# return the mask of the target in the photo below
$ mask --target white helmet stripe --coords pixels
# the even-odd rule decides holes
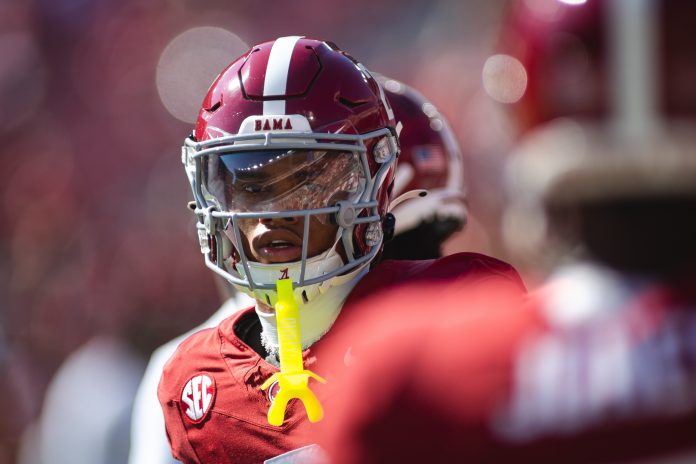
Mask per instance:
[[[289,69],[292,53],[297,42],[302,36],[290,36],[277,39],[272,46],[266,70],[263,96],[276,95],[283,95],[286,91]],[[263,101],[263,115],[285,115],[286,101],[283,99],[279,100]]]

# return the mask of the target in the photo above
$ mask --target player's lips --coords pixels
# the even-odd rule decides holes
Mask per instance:
[[[301,257],[302,247],[302,239],[292,231],[287,229],[278,228],[267,231],[253,238],[251,245],[261,259],[270,263],[278,263],[298,261]]]

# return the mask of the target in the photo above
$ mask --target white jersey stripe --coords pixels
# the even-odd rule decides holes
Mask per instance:
[[[267,66],[264,85],[264,96],[275,95],[283,95],[286,91],[289,69],[292,53],[297,42],[302,36],[290,36],[277,39],[272,46]],[[263,115],[285,115],[286,100],[271,100],[263,102]]]

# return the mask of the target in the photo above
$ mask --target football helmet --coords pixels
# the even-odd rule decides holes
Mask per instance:
[[[182,157],[194,196],[199,241],[207,266],[242,290],[272,306],[276,302],[275,282],[282,278],[291,278],[297,301],[307,303],[320,293],[365,269],[380,251],[390,223],[386,220],[395,165],[399,149],[393,113],[381,87],[364,66],[332,43],[293,36],[256,45],[226,68],[212,84],[203,102],[193,134],[185,140]],[[260,263],[250,256],[239,225],[245,221],[267,221],[303,221],[300,259],[289,262]],[[334,245],[316,254],[311,253],[310,221],[333,225],[337,229]]]
[[[395,217],[395,238],[385,246],[385,258],[420,259],[439,257],[441,243],[466,224],[467,216],[466,195],[463,177],[462,153],[455,135],[446,119],[431,102],[414,89],[399,81],[381,75],[376,77],[383,87],[394,112],[397,123],[401,125],[399,136],[401,151],[395,174],[393,194],[396,198],[390,211]],[[401,244],[401,238],[411,234],[421,243],[425,234],[431,242],[429,246],[420,246],[417,250]],[[426,189],[428,194],[401,202],[402,194]]]
[[[484,74],[484,83],[489,76],[487,91],[505,96],[505,90],[522,88],[522,95],[507,102],[520,133],[519,143],[511,155],[507,177],[511,202],[504,218],[504,236],[512,249],[533,252],[546,242],[549,231],[569,222],[563,213],[586,205],[661,196],[682,197],[696,193],[696,89],[693,84],[696,77],[696,32],[690,20],[696,12],[696,4],[685,1],[631,0],[589,0],[582,2],[516,2],[510,6],[497,55],[489,59],[503,64],[496,73]]]

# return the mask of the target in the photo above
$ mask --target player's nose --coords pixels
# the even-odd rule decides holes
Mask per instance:
[[[283,225],[296,224],[300,222],[302,219],[296,216],[290,217],[279,217],[263,218],[259,218],[260,223],[268,226],[273,225],[279,226]]]

